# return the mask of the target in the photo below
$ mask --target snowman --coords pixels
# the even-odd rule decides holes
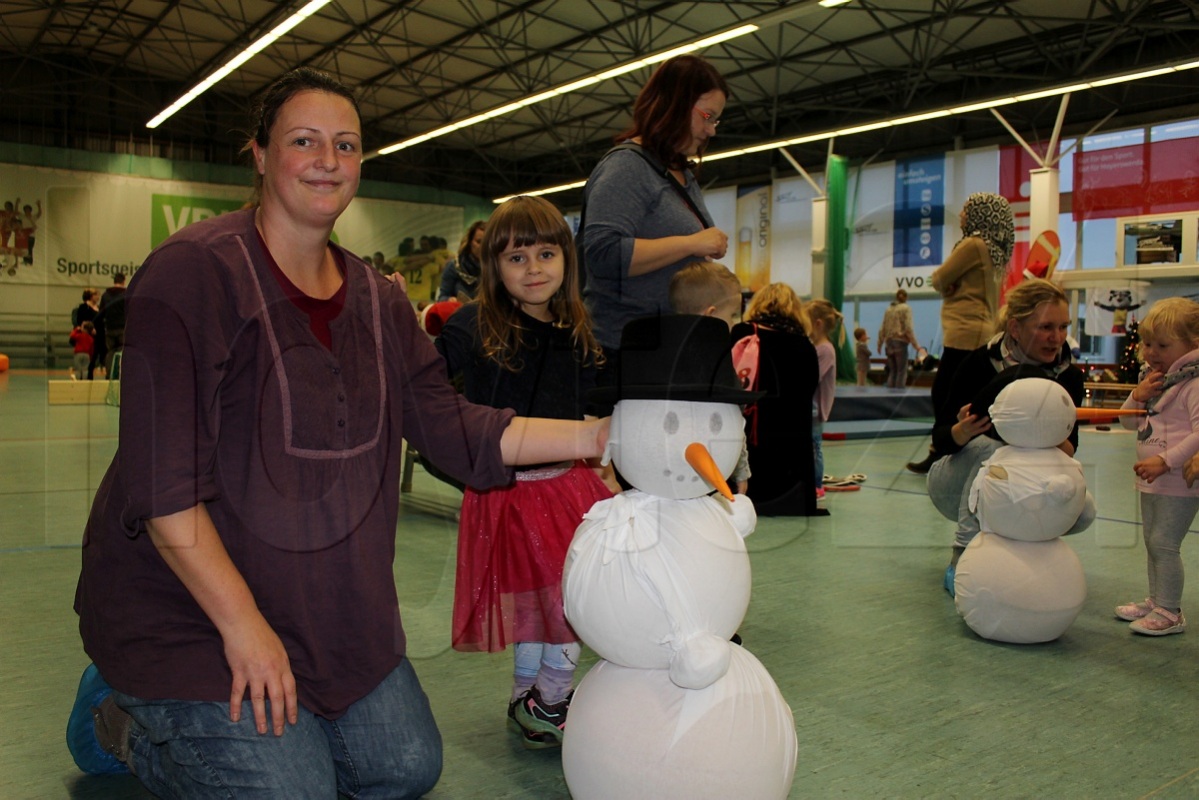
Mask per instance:
[[[730,492],[724,478],[734,469],[742,448],[744,420],[739,405],[758,396],[742,390],[733,368],[726,324],[710,316],[667,316],[634,320],[623,329],[617,385],[597,392],[599,402],[616,400],[607,453],[632,489],[593,506],[576,532],[566,560],[563,581],[566,614],[576,632],[602,659],[583,678],[572,701],[562,754],[564,774],[573,798],[786,798],[794,775],[797,748],[793,717],[772,678],[754,655],[729,641],[744,618],[750,595],[750,563],[743,539],[755,528],[756,516],[750,499]]]
[[[970,509],[978,514],[981,530],[962,554],[955,575],[955,606],[969,627],[984,638],[1013,643],[1046,642],[1060,637],[1079,614],[1086,597],[1085,575],[1076,553],[1059,537],[1084,529],[1094,517],[1094,502],[1087,490],[1081,465],[1057,447],[1070,436],[1078,415],[1069,394],[1056,382],[1042,378],[1024,378],[1012,382],[1000,391],[990,409],[990,419],[1005,444],[983,463],[970,490]]]

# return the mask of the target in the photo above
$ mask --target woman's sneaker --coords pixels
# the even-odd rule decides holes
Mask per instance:
[[[546,703],[542,698],[538,688],[534,685],[515,709],[515,718],[522,727],[530,731],[547,735],[560,745],[564,734],[567,715],[573,692],[561,701],[553,704]]]
[[[549,734],[534,731],[524,727],[516,717],[516,709],[529,698],[529,691],[526,691],[509,703],[507,711],[509,729],[521,736],[521,744],[527,749],[542,749],[560,746],[560,741]]]
[[[1150,614],[1156,605],[1153,598],[1147,598],[1142,602],[1136,602],[1120,605],[1115,608],[1115,615],[1120,619],[1131,622],[1138,620]]]
[[[116,705],[112,697],[112,688],[106,683],[95,665],[91,663],[82,674],[75,701],[68,722],[66,737],[68,748],[77,766],[83,771],[92,775],[128,774],[130,770],[126,763],[129,759],[128,737],[132,719]]]
[[[1142,618],[1130,623],[1129,628],[1136,633],[1154,636],[1160,636],[1185,632],[1186,623],[1181,610],[1176,613],[1159,606]]]

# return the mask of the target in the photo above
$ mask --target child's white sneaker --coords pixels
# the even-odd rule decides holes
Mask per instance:
[[[1186,623],[1181,610],[1176,613],[1159,606],[1152,609],[1150,613],[1143,618],[1130,623],[1129,627],[1135,633],[1154,636],[1160,636],[1185,632]]]

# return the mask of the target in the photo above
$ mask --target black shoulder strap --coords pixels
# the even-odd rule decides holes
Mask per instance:
[[[712,227],[685,188],[675,177],[660,161],[641,146],[633,142],[624,142],[610,149],[607,154],[620,150],[628,150],[637,154],[658,174],[662,176],[677,193],[700,222],[704,229]]]

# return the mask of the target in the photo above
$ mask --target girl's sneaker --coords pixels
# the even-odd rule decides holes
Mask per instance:
[[[1156,604],[1152,598],[1147,598],[1142,602],[1133,602],[1117,606],[1114,613],[1120,619],[1131,622],[1141,619],[1151,613]]]
[[[538,688],[533,686],[515,709],[515,719],[524,729],[545,735],[553,740],[555,744],[561,744],[564,733],[568,711],[573,692],[560,702],[551,704],[543,701]]]
[[[1185,632],[1186,623],[1182,611],[1172,612],[1159,606],[1152,609],[1152,611],[1144,617],[1131,623],[1129,627],[1135,633],[1154,636],[1160,636]]]
[[[561,742],[548,734],[527,729],[516,717],[516,709],[528,700],[530,692],[526,691],[509,703],[507,712],[509,729],[521,736],[521,744],[527,749],[535,750],[559,746]]]

